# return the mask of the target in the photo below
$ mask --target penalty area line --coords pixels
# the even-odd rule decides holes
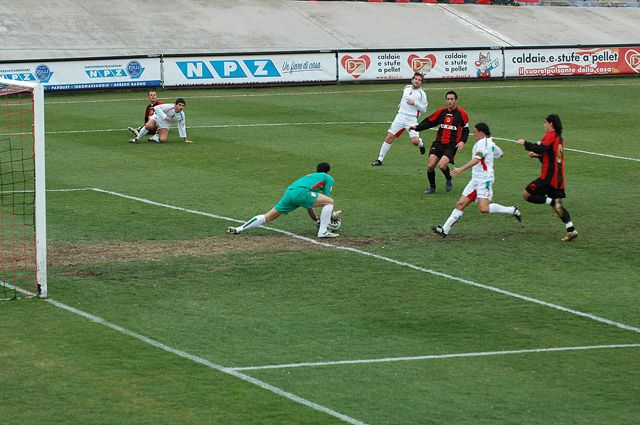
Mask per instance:
[[[42,299],[51,305],[89,320],[90,321],[103,326],[180,357],[237,378],[305,406],[337,418],[346,423],[354,425],[367,425],[367,424],[351,417],[301,397],[270,384],[240,372],[231,368],[228,368],[208,360],[170,346],[118,325],[112,323],[100,317],[70,306],[50,298]],[[30,296],[36,297],[36,294],[2,281],[0,281],[0,285],[4,286]]]
[[[611,344],[609,345],[575,346],[571,347],[557,347],[530,349],[476,352],[426,355],[418,356],[392,357],[386,358],[364,359],[335,361],[317,362],[309,362],[239,367],[230,368],[236,371],[246,371],[272,369],[280,369],[308,367],[366,364],[376,363],[399,362],[441,359],[496,356],[535,353],[541,353],[571,351],[580,351],[627,348],[639,348],[640,344]]]
[[[533,303],[612,326],[631,331],[636,333],[640,333],[640,328],[621,323],[592,314],[569,308],[535,298],[502,289],[463,278],[423,267],[377,254],[355,248],[340,246],[316,240],[287,231],[265,226],[261,226],[262,228],[317,245],[367,256],[373,258],[417,271],[426,273],[449,280],[483,289],[510,297]],[[117,192],[94,188],[93,190],[107,194],[152,205],[190,213],[208,217],[220,219],[237,223],[244,223],[244,221],[233,218],[180,207],[154,201],[143,198],[122,194]]]

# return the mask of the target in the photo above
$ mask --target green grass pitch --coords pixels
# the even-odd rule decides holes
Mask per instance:
[[[432,234],[429,226],[444,223],[471,174],[456,177],[453,192],[445,193],[442,174],[437,172],[438,193],[424,196],[426,160],[404,135],[395,142],[382,167],[372,167],[402,93],[403,83],[328,86],[158,91],[163,102],[185,97],[190,146],[182,143],[172,128],[168,144],[129,144],[126,126],[139,125],[145,104],[145,91],[46,95],[49,274],[50,301],[30,299],[0,302],[0,417],[3,424],[438,424],[628,424],[640,422],[640,218],[636,203],[640,190],[640,149],[637,126],[640,78],[427,83],[430,112],[444,105],[445,91],[455,89],[472,123],[487,122],[506,156],[496,162],[495,202],[521,207],[523,223],[505,215],[482,216],[472,204],[446,240]],[[333,164],[336,208],[343,210],[341,236],[325,245],[314,244],[316,227],[301,210],[239,236],[225,234],[225,228],[271,209],[287,185],[323,161]],[[568,208],[581,235],[572,243],[559,242],[565,229],[549,207],[522,202],[521,189],[538,175],[540,165],[512,142],[517,139],[539,140],[546,115],[559,113],[565,126]],[[470,158],[470,145],[456,157],[459,165]],[[421,136],[430,144],[435,133],[426,130]]]

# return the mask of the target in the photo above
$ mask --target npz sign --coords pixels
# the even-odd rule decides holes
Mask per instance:
[[[190,61],[177,61],[176,64],[186,79],[213,79],[217,77],[222,78],[246,78],[249,76],[260,78],[269,77],[281,77],[272,61],[267,59],[250,60],[214,60],[206,62],[198,60]]]
[[[120,78],[129,77],[133,79],[139,78],[145,70],[139,62],[135,60],[128,62],[127,67],[104,67],[106,68],[97,67],[97,69],[86,69],[85,72],[88,77],[93,79],[98,78]]]

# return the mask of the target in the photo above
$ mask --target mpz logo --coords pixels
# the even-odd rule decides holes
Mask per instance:
[[[431,71],[436,65],[436,57],[432,54],[422,57],[413,54],[409,56],[407,61],[413,72],[419,72],[425,75]]]
[[[206,62],[204,61],[177,61],[176,64],[186,79],[212,79],[217,77],[222,78],[245,78],[252,76],[257,78],[272,77],[280,77],[281,75],[277,70],[273,62],[268,59],[254,59],[250,60],[214,60]]]
[[[363,55],[357,58],[354,58],[348,55],[342,56],[341,63],[342,67],[344,68],[346,72],[355,78],[357,78],[364,74],[368,68],[370,64],[370,59],[368,55]]]
[[[96,78],[124,78],[129,77],[133,79],[139,78],[145,70],[138,61],[133,60],[128,63],[126,67],[114,67],[99,69],[85,69],[85,72],[89,78],[95,79]]]

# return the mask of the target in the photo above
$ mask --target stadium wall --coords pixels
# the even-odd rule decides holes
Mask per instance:
[[[0,78],[43,83],[46,91],[55,91],[157,87],[231,86],[293,84],[332,84],[365,81],[409,80],[414,72],[422,72],[428,80],[452,80],[599,76],[640,76],[640,44],[630,45],[483,47],[452,49],[439,48],[407,49],[306,51],[171,55],[37,60],[26,62],[0,62]]]

